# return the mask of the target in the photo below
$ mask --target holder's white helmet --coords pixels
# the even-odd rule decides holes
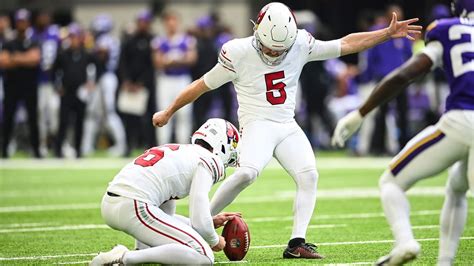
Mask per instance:
[[[205,142],[212,153],[220,157],[225,167],[237,165],[238,155],[237,146],[240,138],[237,128],[231,123],[223,119],[215,118],[211,118],[204,123],[192,136],[191,143],[195,144],[201,140]]]
[[[260,11],[254,26],[255,46],[263,62],[269,65],[277,65],[282,62],[289,50],[296,41],[297,33],[297,26],[295,18],[291,10],[284,4],[277,2],[272,2],[263,7]],[[281,53],[279,56],[273,57],[262,52],[262,46]]]

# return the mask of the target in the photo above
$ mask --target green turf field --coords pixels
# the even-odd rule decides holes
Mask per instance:
[[[108,228],[104,225],[100,216],[99,203],[108,183],[127,160],[113,159],[89,159],[77,161],[58,161],[54,160],[32,161],[25,159],[15,159],[0,162],[0,265],[22,264],[85,264],[99,251],[108,250],[118,242],[133,248],[133,238]],[[242,212],[249,225],[251,236],[251,248],[245,259],[248,264],[298,265],[305,264],[369,264],[388,252],[392,245],[392,237],[382,212],[378,197],[377,181],[386,164],[386,159],[371,159],[341,158],[330,156],[318,159],[320,176],[317,206],[307,236],[307,241],[316,243],[326,258],[320,261],[282,260],[282,251],[290,236],[292,223],[292,203],[295,187],[293,182],[286,172],[273,163],[265,170],[255,183],[242,193],[236,201],[226,210]],[[437,177],[418,183],[411,192],[412,220],[416,237],[421,241],[423,252],[415,264],[434,265],[437,257],[439,213],[443,200],[443,189],[446,173]],[[473,201],[470,197],[470,216],[459,249],[456,262],[460,265],[474,264],[474,242]],[[186,201],[181,199],[177,212],[187,214]],[[219,264],[228,262],[223,253],[217,253],[215,261]]]

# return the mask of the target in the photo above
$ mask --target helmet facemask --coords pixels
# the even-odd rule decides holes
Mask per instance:
[[[297,37],[297,29],[295,17],[289,8],[285,4],[274,2],[263,7],[260,11],[257,19],[254,23],[254,39],[252,43],[262,61],[269,66],[274,66],[279,64],[283,61],[295,42]],[[276,56],[268,55],[271,51],[278,52]],[[263,52],[268,49],[268,51]]]
[[[256,31],[255,30],[254,35],[255,39],[253,43],[254,48],[256,49],[259,55],[259,56],[264,63],[270,66],[275,66],[281,63],[285,58],[292,46],[289,48],[285,50],[278,56],[273,57],[268,55],[263,52],[263,48],[264,46]]]

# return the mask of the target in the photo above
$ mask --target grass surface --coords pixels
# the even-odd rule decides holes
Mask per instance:
[[[0,162],[0,264],[54,264],[58,263],[85,264],[99,251],[109,250],[117,242],[133,248],[133,239],[123,233],[107,228],[100,217],[99,203],[108,183],[119,170],[123,160],[110,160],[103,164],[89,160],[60,162],[51,160],[36,162],[20,159]],[[283,247],[287,242],[291,233],[293,196],[295,192],[294,182],[283,169],[273,166],[268,167],[251,187],[245,190],[227,210],[242,212],[251,230],[251,248],[245,259],[249,264],[282,265],[320,264],[371,262],[390,251],[392,236],[384,217],[377,194],[378,177],[383,172],[385,164],[364,159],[369,165],[358,164],[358,159],[348,159],[329,156],[318,161],[320,176],[317,205],[307,236],[307,241],[318,244],[319,251],[327,257],[321,261],[282,260]],[[442,189],[446,179],[446,173],[418,183],[410,197],[412,212],[412,222],[416,238],[421,240],[423,255],[414,263],[420,265],[432,265],[436,263],[439,214],[443,201]],[[460,265],[474,264],[474,222],[469,218],[461,241],[456,262]],[[186,200],[180,200],[177,212],[187,215]],[[222,253],[216,253],[216,263],[229,261]],[[422,190],[432,192],[425,195],[416,192]],[[474,203],[470,197],[470,206]],[[469,211],[472,217],[472,206]]]

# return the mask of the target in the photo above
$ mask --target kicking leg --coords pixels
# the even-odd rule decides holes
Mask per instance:
[[[211,211],[212,215],[218,214],[236,198],[238,194],[255,181],[258,173],[255,169],[247,167],[239,167],[231,176],[224,180],[222,184],[218,189],[212,198],[211,203]]]
[[[440,239],[439,248],[438,265],[453,265],[454,259],[462,232],[463,232],[467,217],[467,196],[466,196],[468,188],[467,177],[467,161],[463,161],[455,164],[450,171],[447,184],[445,200],[443,206],[440,219]]]
[[[240,157],[239,161],[240,167],[236,169],[235,173],[226,179],[218,189],[214,195],[210,203],[212,216],[220,212],[236,198],[239,193],[252,183],[254,182],[259,173],[268,163],[271,160],[274,147],[276,143],[275,136],[275,132],[272,132],[272,127],[276,123],[263,121],[254,121],[245,126],[245,128],[242,132],[242,137],[238,148],[240,151]]]
[[[382,176],[379,183],[382,204],[386,218],[390,226],[395,239],[395,247],[389,255],[381,258],[376,265],[400,265],[416,258],[420,251],[420,247],[414,238],[409,218],[410,206],[405,191],[410,188],[413,184],[420,180],[434,175],[442,171],[467,155],[467,147],[442,133],[436,126],[431,126],[422,131],[410,141],[407,145],[392,161],[390,165],[390,169],[386,170]]]

